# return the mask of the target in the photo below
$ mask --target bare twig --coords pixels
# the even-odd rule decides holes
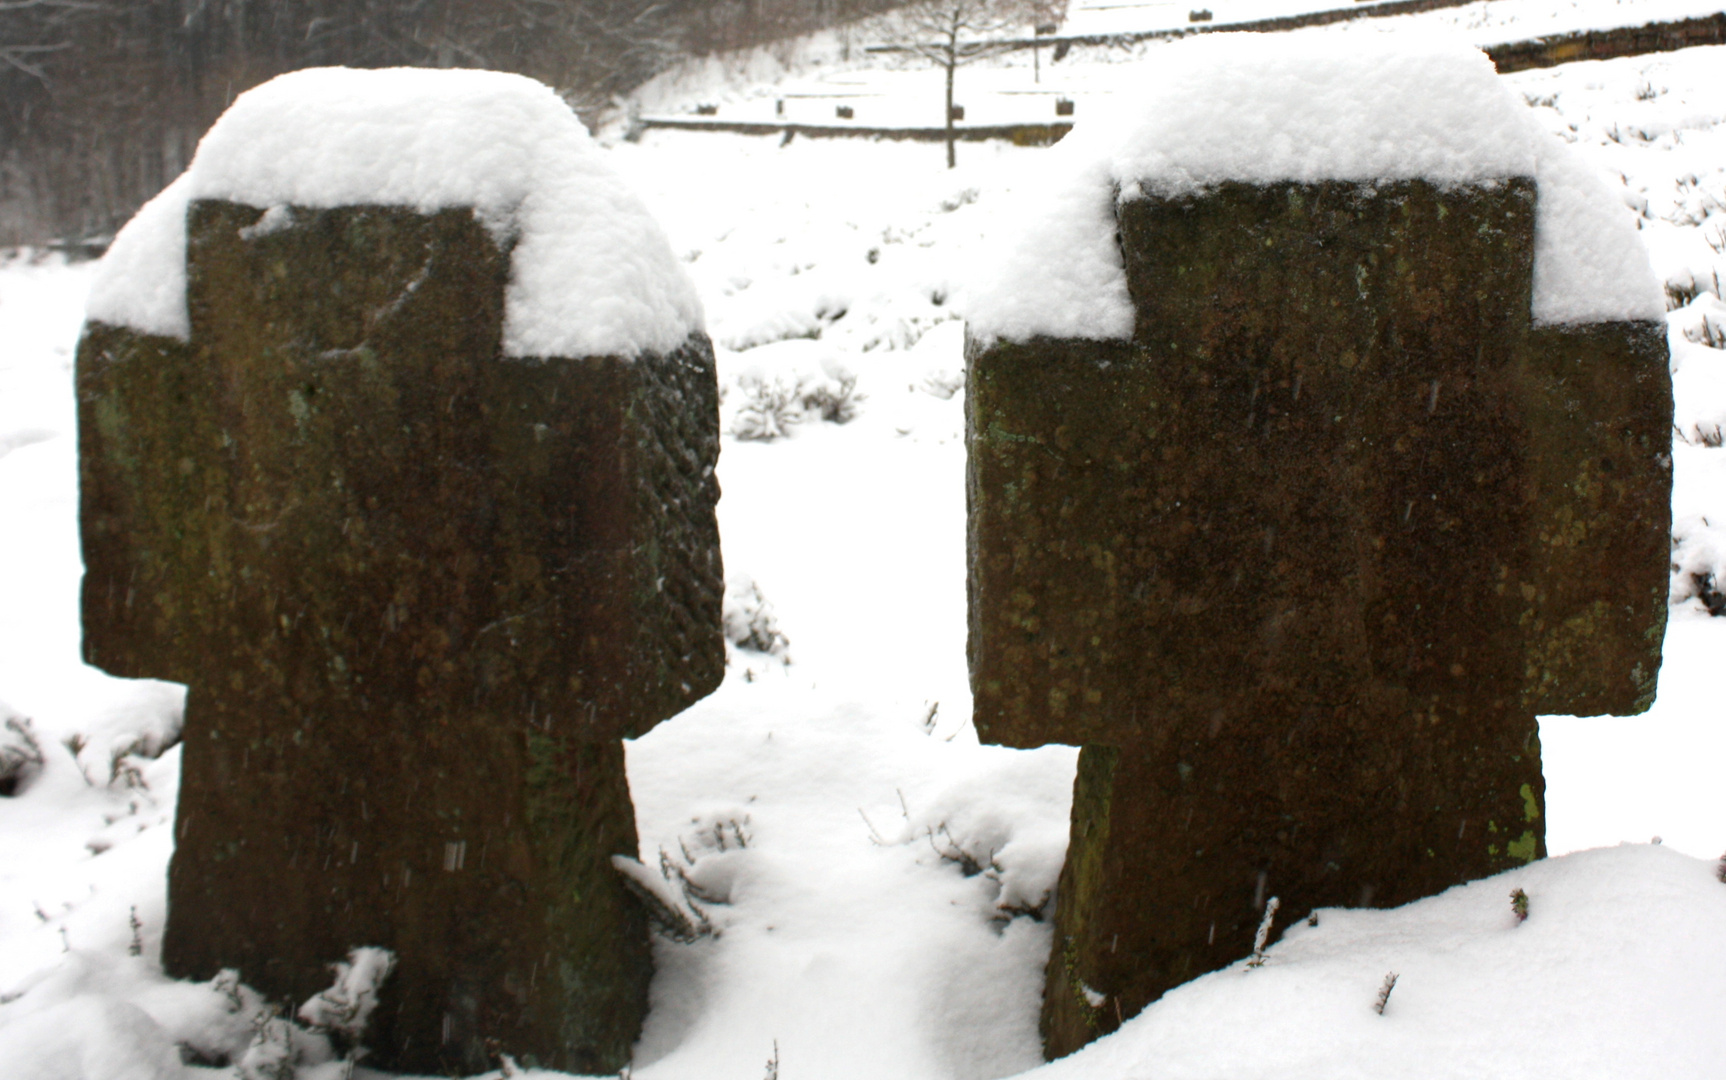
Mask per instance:
[[[1266,901],[1264,914],[1256,932],[1252,954],[1246,965],[1252,968],[1261,967],[1264,963],[1264,952],[1275,915],[1280,906],[1280,898],[1273,896]]]
[[[1388,972],[1379,990],[1373,1009],[1379,1016],[1383,1015],[1390,996],[1399,977],[1396,972]]]

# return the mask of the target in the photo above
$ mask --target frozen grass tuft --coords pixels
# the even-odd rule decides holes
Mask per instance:
[[[836,362],[829,361],[821,378],[802,381],[799,387],[799,402],[805,416],[812,416],[828,422],[843,424],[855,419],[866,396],[857,390],[857,376]]]
[[[733,416],[729,432],[739,440],[767,442],[788,436],[794,425],[803,419],[799,384],[781,377],[746,374],[739,378],[737,388],[743,399]]]
[[[738,867],[735,859],[723,856],[747,850],[751,839],[748,814],[741,813],[694,819],[695,833],[677,838],[677,858],[664,846],[659,849],[658,874],[637,860],[613,855],[612,861],[628,888],[644,902],[653,928],[665,938],[682,945],[722,934],[707,909],[732,903],[731,889]]]
[[[807,351],[782,342],[778,347],[762,349],[762,359],[739,373],[735,383],[736,397],[727,430],[739,440],[768,442],[790,436],[798,424],[809,422],[849,423],[859,415],[866,395],[858,389],[858,375],[828,352],[821,352],[816,360]]]
[[[13,711],[4,702],[0,702],[0,716],[5,717],[0,729],[0,797],[12,797],[19,793],[31,776],[45,764],[43,752],[30,719]]]
[[[1399,977],[1397,973],[1393,971],[1387,973],[1380,987],[1373,1007],[1376,1014],[1382,1016]]]
[[[1726,593],[1721,589],[1726,580],[1726,530],[1713,525],[1707,517],[1694,516],[1675,522],[1673,529],[1668,601],[1675,607],[1692,603],[1712,616],[1726,615]]]
[[[1264,912],[1256,932],[1251,956],[1247,962],[1249,969],[1263,966],[1265,959],[1264,954],[1276,912],[1280,907],[1280,898],[1273,896],[1266,901]]]

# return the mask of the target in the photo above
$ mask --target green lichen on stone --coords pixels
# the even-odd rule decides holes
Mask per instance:
[[[1527,830],[1516,840],[1509,843],[1506,849],[1508,855],[1524,862],[1532,862],[1538,855],[1539,840],[1532,830]]]
[[[1525,664],[1529,673],[1522,694],[1528,708],[1543,713],[1634,715],[1651,706],[1666,622],[1666,564],[1670,533],[1670,386],[1663,324],[1618,322],[1584,326],[1537,328],[1529,333],[1515,369],[1524,405],[1529,445],[1526,457],[1537,555],[1529,564],[1535,603],[1523,610]]]
[[[1091,1004],[1086,993],[1086,986],[1079,974],[1079,952],[1075,941],[1070,937],[1065,937],[1062,955],[1068,988],[1072,996],[1074,1007],[1078,1009],[1086,1026],[1094,1031],[1098,1027],[1100,1007]]]
[[[1077,1040],[1079,1045],[1095,1035],[1106,1020],[1103,1011],[1091,1005],[1084,992],[1088,985],[1108,994],[1108,980],[1086,962],[1093,950],[1087,945],[1097,932],[1086,920],[1085,913],[1095,909],[1101,896],[1117,885],[1109,873],[1116,751],[1105,748],[1087,748],[1081,752],[1074,783],[1073,813],[1068,855],[1058,886],[1055,907],[1071,909],[1076,916],[1064,922],[1060,948],[1053,950],[1046,970],[1045,1009],[1040,1023],[1045,1044],[1063,1045]]]
[[[1540,818],[1540,810],[1531,784],[1524,783],[1518,791],[1524,802],[1524,812],[1525,820],[1532,822]]]

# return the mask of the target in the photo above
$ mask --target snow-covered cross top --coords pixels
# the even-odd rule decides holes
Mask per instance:
[[[1041,217],[969,303],[970,658],[977,728],[987,742],[1082,744],[1044,1011],[1046,1050],[1058,1056],[1113,1028],[1177,983],[1245,957],[1270,896],[1289,920],[1322,906],[1398,904],[1544,854],[1538,713],[1640,713],[1653,698],[1666,610],[1671,406],[1661,298],[1624,207],[1559,142],[1541,134],[1480,53],[1462,47],[1379,48],[1355,34],[1336,42],[1225,38],[1169,48],[1154,81],[1122,99],[1122,115],[1070,135]]]
[[[286,75],[241,97],[206,137],[190,170],[123,229],[97,276],[78,359],[86,659],[118,675],[175,678],[191,686],[163,962],[171,974],[207,978],[227,966],[273,997],[302,1001],[329,982],[325,966],[357,946],[387,946],[400,960],[364,1040],[382,1066],[424,1073],[489,1069],[487,1047],[574,1073],[613,1073],[626,1064],[644,1012],[651,969],[644,915],[609,863],[638,851],[620,744],[714,689],[723,671],[716,516],[717,385],[698,303],[657,225],[605,163],[572,112],[545,86],[490,72],[318,70]]]

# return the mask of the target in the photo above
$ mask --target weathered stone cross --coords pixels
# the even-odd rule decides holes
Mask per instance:
[[[1477,185],[1389,182],[1224,183],[1198,194],[1120,200],[1117,225],[1135,321],[1131,340],[1040,339],[971,346],[968,363],[970,654],[977,726],[985,741],[1028,747],[1056,741],[1082,745],[1043,1019],[1051,1057],[1110,1031],[1174,985],[1245,956],[1267,898],[1279,895],[1285,920],[1327,905],[1396,905],[1544,855],[1538,713],[1639,713],[1652,699],[1666,610],[1670,404],[1663,325],[1650,321],[1538,328],[1530,321],[1536,185],[1529,177]]]
[[[300,1002],[328,984],[326,965],[359,944],[389,947],[400,962],[366,1038],[381,1066],[420,1072],[490,1068],[486,1044],[567,1071],[609,1073],[626,1064],[644,1012],[651,965],[645,915],[611,868],[610,856],[638,853],[621,743],[712,691],[723,672],[716,517],[717,394],[711,347],[699,332],[671,354],[506,360],[499,349],[511,255],[466,208],[427,213],[383,205],[273,211],[211,199],[191,203],[187,224],[188,342],[92,323],[78,352],[86,659],[116,674],[177,679],[190,685],[163,966],[173,975],[207,978],[229,966],[266,993]]]

